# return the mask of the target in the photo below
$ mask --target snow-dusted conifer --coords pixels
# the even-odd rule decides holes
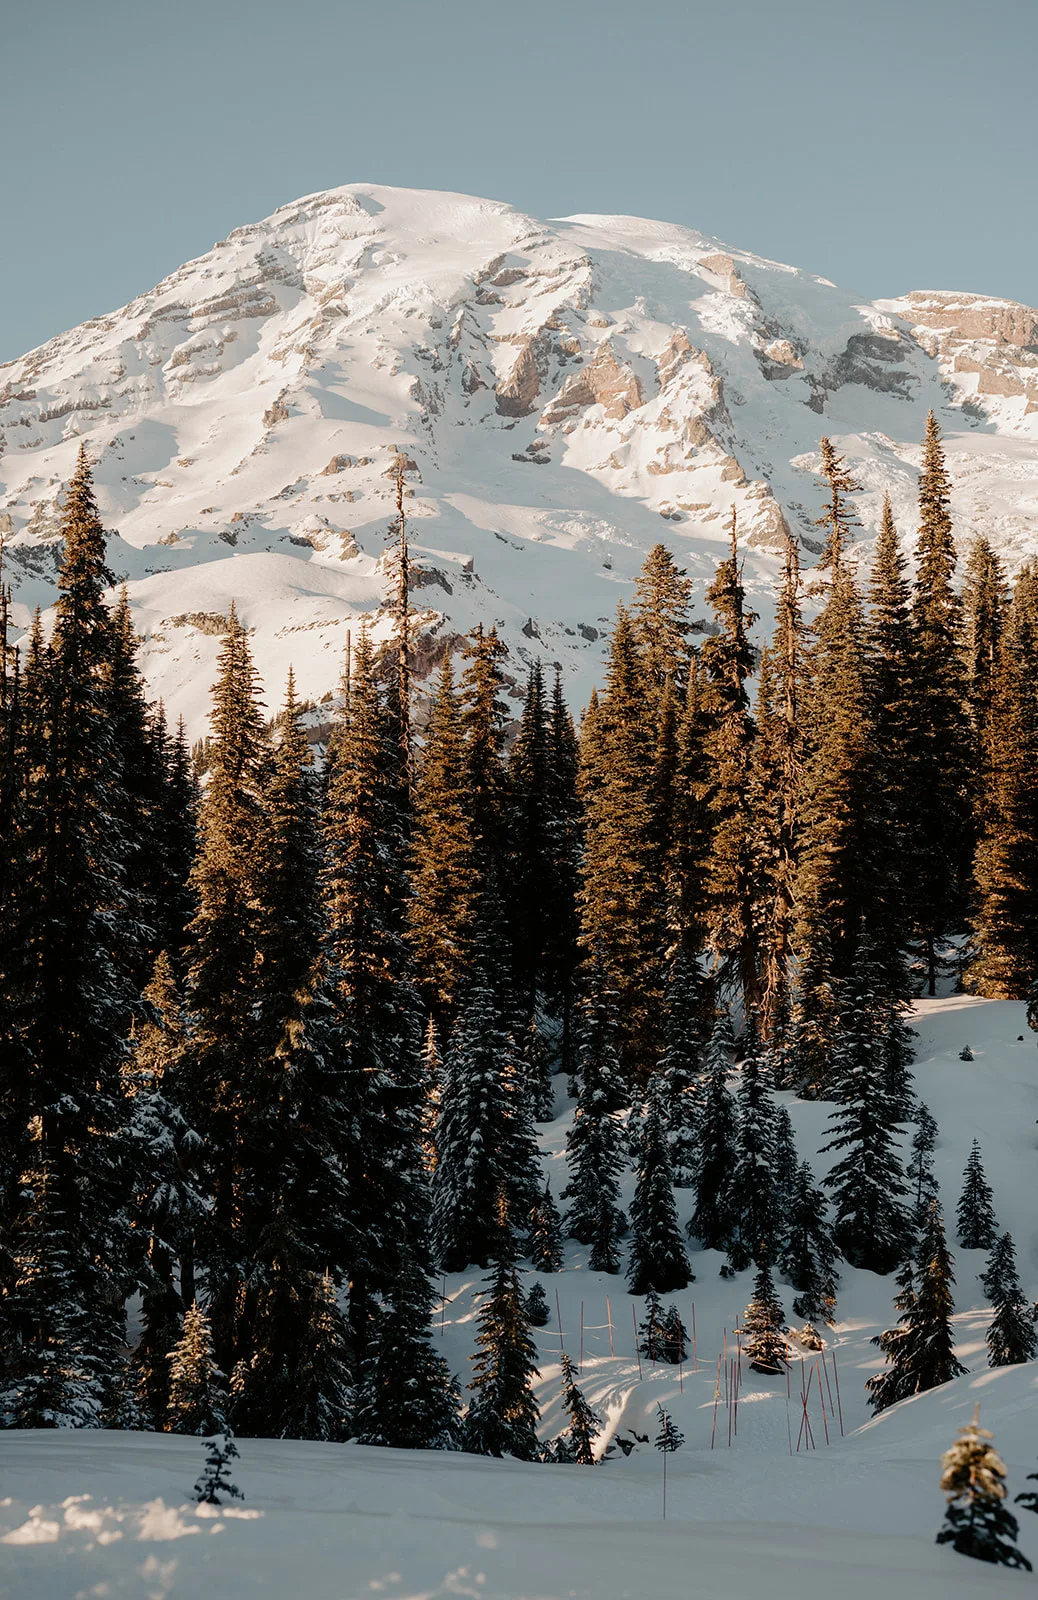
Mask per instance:
[[[957,1440],[942,1457],[941,1488],[948,1500],[944,1524],[937,1536],[937,1544],[949,1543],[959,1553],[988,1563],[1031,1571],[1031,1564],[1017,1547],[1018,1522],[1006,1504],[1005,1465],[993,1446],[991,1433],[979,1426],[979,1409],[977,1405],[971,1423],[961,1429]]]
[[[1038,1334],[1032,1316],[1031,1307],[1022,1292],[1017,1271],[1014,1244],[1008,1231],[997,1240],[992,1250],[988,1266],[980,1281],[993,1308],[993,1315],[987,1334],[989,1362],[992,1367],[1005,1366],[1033,1360],[1038,1353]]]
[[[837,1252],[827,1217],[828,1206],[824,1193],[815,1184],[810,1165],[805,1161],[799,1166],[785,1222],[783,1249],[780,1262],[782,1273],[798,1292],[793,1302],[793,1313],[812,1322],[823,1322],[832,1325],[835,1319],[837,1277],[835,1267]]]
[[[526,1293],[525,1304],[528,1321],[532,1327],[546,1327],[550,1319],[550,1309],[543,1285],[539,1280],[535,1280]]]
[[[885,1043],[890,1007],[883,993],[880,966],[867,947],[840,993],[840,1023],[832,1072],[832,1093],[839,1106],[830,1119],[833,1134],[823,1149],[843,1152],[824,1183],[833,1196],[835,1240],[850,1264],[887,1273],[903,1258],[911,1225],[904,1203],[906,1184],[897,1145],[898,1126],[897,1107],[889,1089]]]
[[[742,1270],[751,1262],[774,1261],[778,1239],[779,1209],[775,1167],[776,1160],[775,1137],[776,1110],[768,1087],[768,1070],[756,1026],[751,1019],[743,1045],[743,1061],[737,1094],[738,1114],[735,1144],[735,1157],[729,1181],[728,1203],[731,1228],[729,1255],[735,1270]]]
[[[528,1252],[531,1263],[536,1271],[554,1273],[562,1269],[563,1252],[561,1219],[551,1191],[550,1179],[548,1180],[540,1197],[530,1213]]]
[[[555,1445],[555,1457],[557,1461],[589,1466],[596,1464],[594,1442],[602,1426],[602,1418],[587,1401],[577,1382],[577,1375],[570,1356],[563,1350],[560,1360],[563,1409],[570,1423]]]
[[[222,1496],[232,1499],[244,1499],[242,1492],[233,1482],[229,1474],[230,1461],[240,1458],[231,1430],[226,1427],[204,1442],[206,1452],[205,1469],[195,1485],[193,1492],[197,1502],[218,1505],[223,1503]]]
[[[675,1424],[671,1415],[662,1404],[657,1404],[657,1411],[659,1422],[659,1428],[653,1446],[662,1453],[667,1454],[673,1453],[685,1444],[685,1436]]]
[[[516,1266],[516,1247],[504,1192],[498,1196],[493,1264],[478,1317],[477,1351],[473,1358],[475,1375],[468,1388],[475,1394],[463,1424],[462,1447],[470,1452],[500,1457],[507,1455],[530,1461],[540,1459],[541,1449],[536,1432],[539,1410],[530,1382],[537,1372],[536,1347],[530,1335],[525,1303]]]
[[[759,1373],[772,1374],[784,1370],[786,1357],[783,1308],[776,1292],[768,1262],[765,1258],[760,1264],[755,1277],[753,1295],[744,1315],[745,1351],[751,1368]]]
[[[171,1432],[203,1436],[221,1433],[226,1428],[227,1398],[224,1375],[216,1364],[208,1315],[196,1302],[185,1311],[182,1335],[170,1354],[170,1394],[167,1426]]]
[[[630,1210],[632,1237],[627,1278],[632,1294],[643,1294],[652,1288],[661,1294],[683,1289],[693,1278],[677,1217],[672,1187],[664,1084],[659,1074],[655,1074],[649,1083],[646,1113],[639,1133],[637,1184]]]
[[[617,1114],[625,1099],[617,1046],[616,995],[609,987],[602,963],[593,963],[583,1004],[582,1033],[579,1057],[579,1091],[575,1118],[567,1136],[567,1158],[571,1178],[561,1198],[570,1202],[565,1221],[572,1236],[591,1247],[589,1264],[594,1271],[615,1272],[619,1271],[619,1240],[626,1222],[618,1204],[620,1192],[617,1179],[623,1168],[623,1127]]]
[[[735,1158],[736,1105],[727,1083],[734,1045],[729,1015],[723,1009],[719,1014],[704,1059],[704,1083],[696,1133],[695,1174],[695,1208],[688,1226],[689,1234],[706,1249],[726,1249],[732,1232],[730,1197],[731,1173]]]
[[[363,1365],[354,1428],[359,1443],[406,1449],[457,1449],[460,1441],[459,1389],[444,1360],[433,1347],[430,1334],[431,1293],[427,1277],[417,1264],[405,1262],[376,1318],[367,1358]]]
[[[963,1175],[964,1183],[956,1213],[958,1241],[963,1249],[992,1249],[997,1242],[998,1234],[992,1192],[985,1176],[979,1142],[974,1138]]]
[[[938,1124],[926,1106],[919,1102],[913,1114],[915,1125],[911,1146],[911,1157],[906,1173],[913,1210],[913,1220],[917,1231],[924,1227],[930,1203],[940,1192],[933,1170],[933,1154],[938,1133]]]
[[[680,1187],[690,1187],[694,1180],[696,1145],[697,1101],[703,1040],[704,986],[694,954],[680,943],[671,961],[668,972],[663,1026],[664,1048],[657,1070],[664,1092],[673,1182]]]

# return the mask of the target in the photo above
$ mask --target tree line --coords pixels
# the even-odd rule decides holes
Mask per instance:
[[[806,1321],[832,1320],[837,1258],[888,1273],[918,1253],[928,1227],[898,1153],[898,1132],[916,1120],[905,1009],[918,982],[935,989],[951,935],[969,931],[964,979],[983,994],[1026,995],[1038,972],[1033,909],[1038,573],[1025,566],[1011,591],[986,541],[973,544],[960,595],[941,439],[928,419],[913,582],[887,505],[866,593],[851,560],[856,482],[823,439],[824,547],[809,588],[815,619],[806,623],[795,544],[789,541],[773,638],[757,650],[733,529],[707,597],[714,619],[700,636],[687,578],[662,545],[652,550],[612,633],[605,682],[575,730],[560,684],[532,665],[517,726],[508,706],[507,653],[493,630],[475,629],[456,662],[445,654],[420,740],[413,727],[404,493],[393,645],[378,647],[362,629],[319,764],[290,675],[282,708],[267,720],[246,632],[232,609],[221,644],[203,779],[143,687],[127,599],[108,605],[112,584],[85,451],[66,493],[58,597],[48,637],[38,616],[22,648],[8,644],[9,595],[0,593],[0,1383],[7,1426],[138,1426],[325,1438],[538,1455],[529,1308],[517,1264],[556,1270],[563,1231],[588,1246],[593,1268],[627,1272],[632,1292],[662,1296],[691,1279],[672,1185],[694,1187],[693,1240],[726,1252],[726,1272],[754,1265],[763,1362],[775,1331],[774,1271],[789,1279]],[[469,1405],[429,1339],[433,1270],[488,1270]],[[831,1206],[797,1151],[775,1088],[833,1100]],[[554,1114],[556,1073],[576,1097],[562,1214],[543,1181],[534,1123]],[[630,1217],[619,1206],[619,1178],[632,1156],[638,1176]],[[919,1203],[928,1173],[925,1140],[914,1152]]]

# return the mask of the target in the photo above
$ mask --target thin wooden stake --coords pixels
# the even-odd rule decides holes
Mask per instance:
[[[655,1303],[650,1309],[649,1332],[649,1353],[650,1361],[653,1367],[655,1366]]]
[[[444,1335],[444,1326],[446,1299],[446,1277],[444,1274],[443,1281],[441,1303],[441,1339]]]
[[[733,1406],[729,1404],[728,1413],[728,1446],[731,1447],[732,1439],[732,1422]],[[732,1358],[731,1367],[732,1365],[732,1372],[730,1382],[730,1389],[734,1389],[734,1358]]]
[[[819,1391],[821,1412],[823,1421],[823,1427],[827,1446],[828,1448],[830,1444],[822,1384],[822,1380],[819,1372],[818,1379],[818,1385]],[[818,1359],[816,1355],[815,1365],[817,1370],[818,1364]]]
[[[715,1385],[715,1390],[711,1438],[711,1450],[714,1449],[715,1442],[717,1411],[720,1394],[721,1356],[719,1353],[718,1360],[717,1375]]]
[[[579,1358],[578,1369],[578,1373],[582,1373],[584,1345],[584,1302],[582,1298],[581,1302],[580,1325]]]
[[[667,1475],[667,1458],[669,1451],[665,1448],[662,1453],[663,1455],[663,1520],[666,1520]],[[667,1414],[664,1410],[664,1429],[666,1426]]]
[[[836,1353],[834,1348],[832,1355],[836,1388],[837,1404],[841,1437],[844,1437],[844,1428],[842,1414],[842,1410]]]
[[[634,1327],[635,1343],[635,1350],[638,1362],[639,1380],[642,1381],[642,1367],[635,1308],[632,1300],[631,1304],[632,1316],[632,1323]]]
[[[694,1300],[691,1307],[692,1321],[693,1347],[693,1360],[694,1372],[698,1372],[697,1351],[696,1318]]]
[[[610,1297],[606,1295],[607,1316],[607,1320],[609,1332],[610,1355],[612,1358],[614,1354],[613,1333],[613,1327],[611,1317]]]
[[[790,1361],[788,1340],[785,1340],[786,1358],[787,1394],[786,1407],[787,1429],[787,1435],[790,1457],[793,1453],[791,1433],[790,1408],[790,1372],[789,1361]]]
[[[564,1339],[558,1290],[556,1287],[555,1293],[560,1341],[560,1350],[564,1350]]]
[[[829,1400],[829,1414],[835,1418],[836,1412],[833,1398],[832,1389],[829,1379],[828,1369],[824,1347],[821,1353],[822,1368],[825,1376],[826,1384]]]

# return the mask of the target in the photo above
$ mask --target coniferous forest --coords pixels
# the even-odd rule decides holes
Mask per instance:
[[[958,568],[941,437],[928,418],[916,529],[896,529],[888,504],[869,571],[858,570],[854,478],[823,439],[816,564],[805,578],[789,541],[770,638],[762,637],[744,591],[736,525],[695,624],[690,583],[664,545],[654,547],[612,630],[605,680],[575,725],[560,682],[532,665],[517,723],[508,698],[514,668],[494,631],[479,628],[439,665],[430,693],[415,694],[403,496],[391,641],[354,637],[330,725],[287,686],[261,685],[233,608],[222,637],[208,738],[193,749],[146,696],[126,594],[116,603],[85,451],[65,495],[58,604],[16,648],[0,593],[0,1409],[6,1427],[96,1427],[333,1440],[589,1463],[597,1419],[564,1360],[565,1432],[549,1447],[537,1438],[535,1327],[545,1296],[524,1292],[520,1264],[553,1274],[567,1238],[648,1307],[641,1335],[654,1360],[680,1360],[688,1330],[661,1298],[691,1282],[694,1248],[723,1251],[726,1273],[755,1269],[746,1351],[758,1372],[781,1370],[785,1350],[778,1280],[808,1328],[834,1322],[843,1264],[890,1276],[897,1323],[881,1336],[869,1398],[877,1409],[953,1378],[951,1223],[960,1246],[990,1250],[991,1364],[1030,1360],[1037,1337],[976,1145],[955,1220],[941,1216],[931,1160],[938,1128],[913,1090],[910,1000],[954,983],[982,997],[1026,999],[1038,1025],[1038,565],[1023,565],[1012,586],[983,536]],[[453,1375],[430,1337],[439,1273],[473,1268],[485,1276],[471,1374]],[[826,1178],[799,1158],[780,1090],[827,1103]],[[535,1128],[574,1097],[565,1187],[545,1186]],[[692,1222],[679,1225],[674,1189],[690,1191]],[[635,1174],[634,1202],[622,1205],[621,1177]]]

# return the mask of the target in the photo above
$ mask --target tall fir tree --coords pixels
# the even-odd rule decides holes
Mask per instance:
[[[634,1197],[630,1208],[631,1244],[627,1278],[631,1294],[642,1295],[651,1289],[662,1294],[684,1289],[693,1277],[679,1226],[673,1192],[667,1125],[667,1110],[661,1077],[657,1074],[650,1080],[644,1117],[639,1132],[637,1146],[637,1179]]]
[[[966,688],[960,645],[963,610],[954,583],[957,559],[950,512],[950,487],[939,425],[932,410],[927,418],[919,487],[919,530],[915,549],[916,567],[912,614],[917,713],[914,749],[910,765],[915,821],[909,901],[924,961],[927,992],[935,995],[939,967],[938,947],[942,938],[962,925],[971,841],[970,809],[966,787],[968,764],[968,727],[965,714]]]
[[[769,1264],[764,1259],[759,1266],[755,1277],[753,1295],[747,1307],[743,1321],[746,1354],[752,1370],[765,1374],[774,1374],[783,1370],[786,1362],[786,1347],[783,1332],[784,1319],[782,1306],[774,1286]]]
[[[834,1324],[837,1284],[835,1243],[827,1215],[828,1207],[824,1192],[816,1186],[809,1164],[805,1160],[799,1167],[785,1219],[780,1263],[783,1274],[798,1293],[792,1304],[794,1313],[811,1323]]]
[[[704,1077],[701,1106],[697,1122],[694,1181],[695,1205],[688,1227],[690,1237],[697,1239],[703,1248],[723,1250],[727,1248],[732,1237],[734,1225],[731,1204],[731,1177],[734,1164],[737,1134],[737,1108],[728,1085],[734,1047],[730,1018],[725,1009],[719,1013],[704,1059]]]
[[[980,835],[974,860],[973,879],[975,907],[969,980],[971,990],[988,998],[1025,999],[1038,976],[1038,941],[1033,910],[1038,894],[1038,570],[1031,563],[1019,573],[997,650],[995,670],[985,708],[986,736],[981,755]]]
[[[621,1074],[618,1045],[617,996],[611,988],[604,964],[595,962],[588,975],[583,1010],[579,1060],[579,1090],[575,1116],[567,1137],[568,1184],[561,1197],[570,1202],[565,1221],[572,1236],[591,1247],[589,1265],[593,1270],[614,1273],[619,1270],[619,1243],[626,1221],[619,1205],[620,1191],[618,1179],[623,1167],[624,1130],[618,1115],[627,1098]]]
[[[963,1186],[956,1213],[958,1242],[962,1249],[992,1249],[997,1242],[998,1232],[991,1188],[986,1179],[979,1142],[974,1138],[963,1174]]]
[[[602,1426],[602,1418],[587,1401],[577,1381],[577,1372],[569,1355],[563,1350],[560,1356],[560,1372],[563,1410],[568,1420],[568,1426],[555,1442],[554,1459],[558,1462],[589,1466],[595,1465],[594,1442]]]
[[[832,1134],[824,1150],[841,1152],[824,1185],[832,1194],[835,1215],[834,1236],[849,1263],[883,1273],[890,1272],[903,1258],[911,1230],[905,1199],[907,1186],[897,1145],[900,1107],[890,1088],[885,1050],[890,1021],[889,1002],[885,998],[882,968],[866,948],[840,994],[840,1025],[834,1055],[832,1097],[838,1104],[830,1119]]]
[[[620,605],[611,642],[605,689],[591,720],[586,719],[581,746],[581,781],[586,823],[586,838],[580,895],[582,945],[586,954],[594,952],[618,998],[619,1045],[625,1074],[645,1080],[654,1061],[655,1022],[660,1002],[660,958],[664,941],[662,887],[659,880],[653,797],[655,730],[649,682],[627,611]]]
[[[17,1425],[96,1425],[113,1407],[122,1381],[123,1303],[129,1284],[123,1181],[118,1157],[123,1040],[135,999],[130,953],[141,943],[128,886],[129,843],[123,825],[130,806],[113,711],[112,672],[117,640],[105,596],[112,579],[84,447],[64,498],[58,595],[49,645],[35,628],[20,696],[23,748],[15,757],[22,779],[16,874],[8,880],[0,954],[5,1041],[0,1068],[0,1099],[19,1144],[19,1190],[7,1232],[9,1288],[4,1309],[8,1411]]]
[[[728,1184],[729,1254],[735,1270],[743,1270],[753,1259],[758,1265],[775,1261],[781,1223],[776,1164],[776,1111],[769,1089],[765,1056],[755,1022],[751,1017],[741,1044],[742,1063],[737,1096],[737,1116],[734,1157]]]
[[[473,1453],[531,1461],[542,1458],[536,1431],[540,1412],[531,1384],[538,1371],[536,1346],[530,1335],[528,1317],[516,1266],[516,1243],[503,1193],[498,1202],[493,1260],[478,1318],[477,1351],[473,1357],[474,1375],[469,1387],[474,1396],[463,1424],[463,1448]]]
[[[695,1156],[695,1134],[704,1037],[704,986],[696,958],[680,943],[670,961],[667,976],[662,1032],[664,1049],[650,1087],[658,1078],[665,1108],[672,1175],[675,1184],[685,1188],[693,1183]]]
[[[363,1370],[354,1425],[358,1443],[406,1449],[458,1449],[460,1438],[459,1389],[442,1356],[435,1349],[430,1338],[430,1318],[433,1297],[427,1276],[410,1261],[390,1288],[377,1320],[369,1356]]]
[[[972,743],[972,759],[978,770],[983,770],[990,745],[990,718],[1000,652],[1000,644],[1009,604],[1008,588],[1002,562],[985,534],[979,532],[970,543],[964,570],[961,594],[962,616],[962,644],[966,693]]]
[[[702,663],[706,678],[711,724],[706,746],[711,773],[708,805],[711,833],[705,866],[706,942],[722,991],[739,991],[747,1008],[757,1008],[760,980],[754,919],[755,884],[754,827],[750,804],[750,772],[755,731],[746,684],[755,664],[748,634],[757,618],[747,607],[738,550],[736,515],[732,510],[729,557],[720,563],[706,597],[714,613],[718,630],[702,646]]]
[[[186,1309],[181,1336],[170,1353],[169,1399],[166,1425],[171,1432],[202,1436],[218,1433],[226,1426],[227,1400],[226,1381],[216,1362],[209,1319],[202,1308],[195,1302]]]
[[[1022,1292],[1017,1271],[1015,1249],[1011,1235],[1007,1231],[993,1245],[986,1273],[981,1275],[981,1283],[994,1312],[987,1333],[989,1364],[994,1368],[1033,1360],[1038,1352],[1038,1338],[1031,1307]]]
[[[952,1259],[947,1247],[939,1204],[936,1200],[931,1204],[926,1230],[920,1242],[916,1276],[903,1264],[899,1284],[902,1288],[895,1305],[901,1312],[898,1330],[878,1336],[875,1340],[887,1357],[890,1369],[867,1381],[871,1406],[878,1411],[909,1395],[923,1393],[967,1372],[955,1355],[952,1325],[954,1273]]]
[[[462,989],[471,974],[481,881],[472,816],[469,771],[461,716],[449,653],[444,658],[433,701],[416,785],[410,871],[410,896],[407,903],[407,932],[423,1001],[441,1029],[455,1018]]]

